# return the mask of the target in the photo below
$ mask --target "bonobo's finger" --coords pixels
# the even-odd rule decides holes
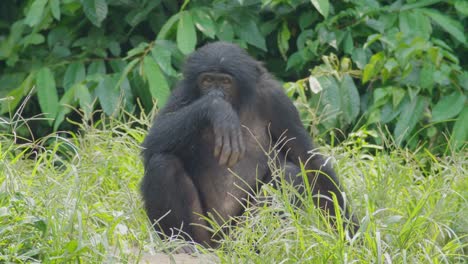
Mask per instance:
[[[219,157],[222,147],[222,139],[223,135],[221,134],[220,130],[215,128],[214,131],[215,142],[214,151],[214,157]]]
[[[231,154],[227,164],[228,167],[231,167],[236,164],[239,160],[240,151],[239,146],[239,139],[237,131],[232,131],[231,137]]]
[[[226,131],[226,133],[223,133],[223,144],[221,152],[219,159],[219,164],[221,165],[225,165],[227,162],[231,154],[231,146],[230,141],[229,132]]]
[[[243,158],[245,154],[246,149],[243,138],[242,131],[241,129],[239,132],[238,138],[239,146],[239,160]]]

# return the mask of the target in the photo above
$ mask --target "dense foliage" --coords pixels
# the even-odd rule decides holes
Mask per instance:
[[[11,119],[16,112],[28,117],[43,113],[44,120],[32,125],[34,133],[41,135],[53,130],[70,128],[64,118],[92,120],[94,109],[101,109],[108,115],[116,115],[123,109],[130,112],[152,109],[155,99],[159,105],[164,104],[172,86],[179,77],[179,72],[184,56],[205,42],[216,40],[236,42],[262,61],[281,79],[294,82],[286,86],[289,95],[297,100],[306,125],[318,123],[318,133],[337,128],[346,133],[357,127],[366,126],[373,129],[384,123],[397,144],[415,147],[422,141],[430,147],[444,147],[444,143],[451,142],[450,146],[460,148],[468,138],[468,111],[466,95],[468,90],[467,43],[464,30],[467,26],[468,4],[465,0],[438,1],[434,0],[410,1],[359,0],[355,1],[301,0],[176,1],[168,0],[10,0],[0,2],[0,115]],[[25,136],[31,132],[16,129],[18,134]],[[21,104],[28,95],[32,98],[25,105]],[[79,115],[71,111],[75,108],[80,109]]]

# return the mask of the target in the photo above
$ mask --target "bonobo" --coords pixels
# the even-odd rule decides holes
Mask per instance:
[[[210,246],[214,246],[211,233],[204,227],[208,223],[199,215],[215,215],[222,219],[228,220],[230,216],[237,216],[243,213],[243,206],[240,202],[249,195],[245,190],[257,190],[260,184],[272,181],[272,176],[268,164],[269,158],[265,152],[283,137],[287,137],[279,151],[282,158],[280,163],[287,180],[295,186],[304,186],[299,166],[303,161],[308,172],[307,178],[314,194],[319,194],[318,206],[327,211],[333,217],[336,211],[330,199],[331,193],[335,194],[342,211],[346,211],[339,184],[334,172],[323,156],[316,154],[311,156],[307,152],[314,149],[311,138],[305,129],[293,104],[283,91],[280,83],[273,78],[261,64],[236,45],[224,42],[215,42],[202,47],[189,56],[183,70],[183,78],[172,92],[167,104],[159,113],[143,144],[143,153],[145,174],[141,186],[146,211],[151,221],[157,221],[156,229],[168,235],[175,229],[179,229],[196,242]]]

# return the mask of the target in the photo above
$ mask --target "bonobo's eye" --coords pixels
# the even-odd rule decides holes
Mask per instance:
[[[213,82],[213,78],[209,76],[206,76],[204,77],[202,82],[205,84],[211,84]]]
[[[222,80],[222,83],[227,85],[231,84],[231,79],[226,77],[225,76]]]

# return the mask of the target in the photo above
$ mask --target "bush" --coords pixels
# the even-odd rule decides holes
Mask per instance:
[[[356,127],[366,126],[372,129],[384,124],[399,144],[414,148],[422,142],[427,146],[444,150],[448,137],[452,147],[462,148],[468,138],[468,112],[466,96],[468,90],[467,45],[464,29],[467,25],[468,5],[464,0],[444,1],[399,1],[392,3],[381,0],[340,1],[331,3],[327,0],[315,1],[269,0],[207,1],[95,0],[30,0],[26,1],[1,1],[0,6],[0,115],[12,116],[28,94],[33,98],[23,111],[24,116],[33,116],[42,113],[45,119],[37,124],[36,133],[47,133],[49,129],[68,129],[65,118],[78,118],[70,112],[79,107],[83,120],[93,119],[93,110],[100,108],[108,115],[114,115],[122,109],[130,112],[139,111],[138,102],[149,112],[155,100],[159,106],[164,104],[174,83],[180,77],[179,73],[183,57],[205,42],[223,40],[237,43],[266,64],[278,77],[286,81],[298,81],[287,85],[289,94],[312,111],[313,115],[322,117],[317,132],[324,132],[336,127],[346,134]]]

